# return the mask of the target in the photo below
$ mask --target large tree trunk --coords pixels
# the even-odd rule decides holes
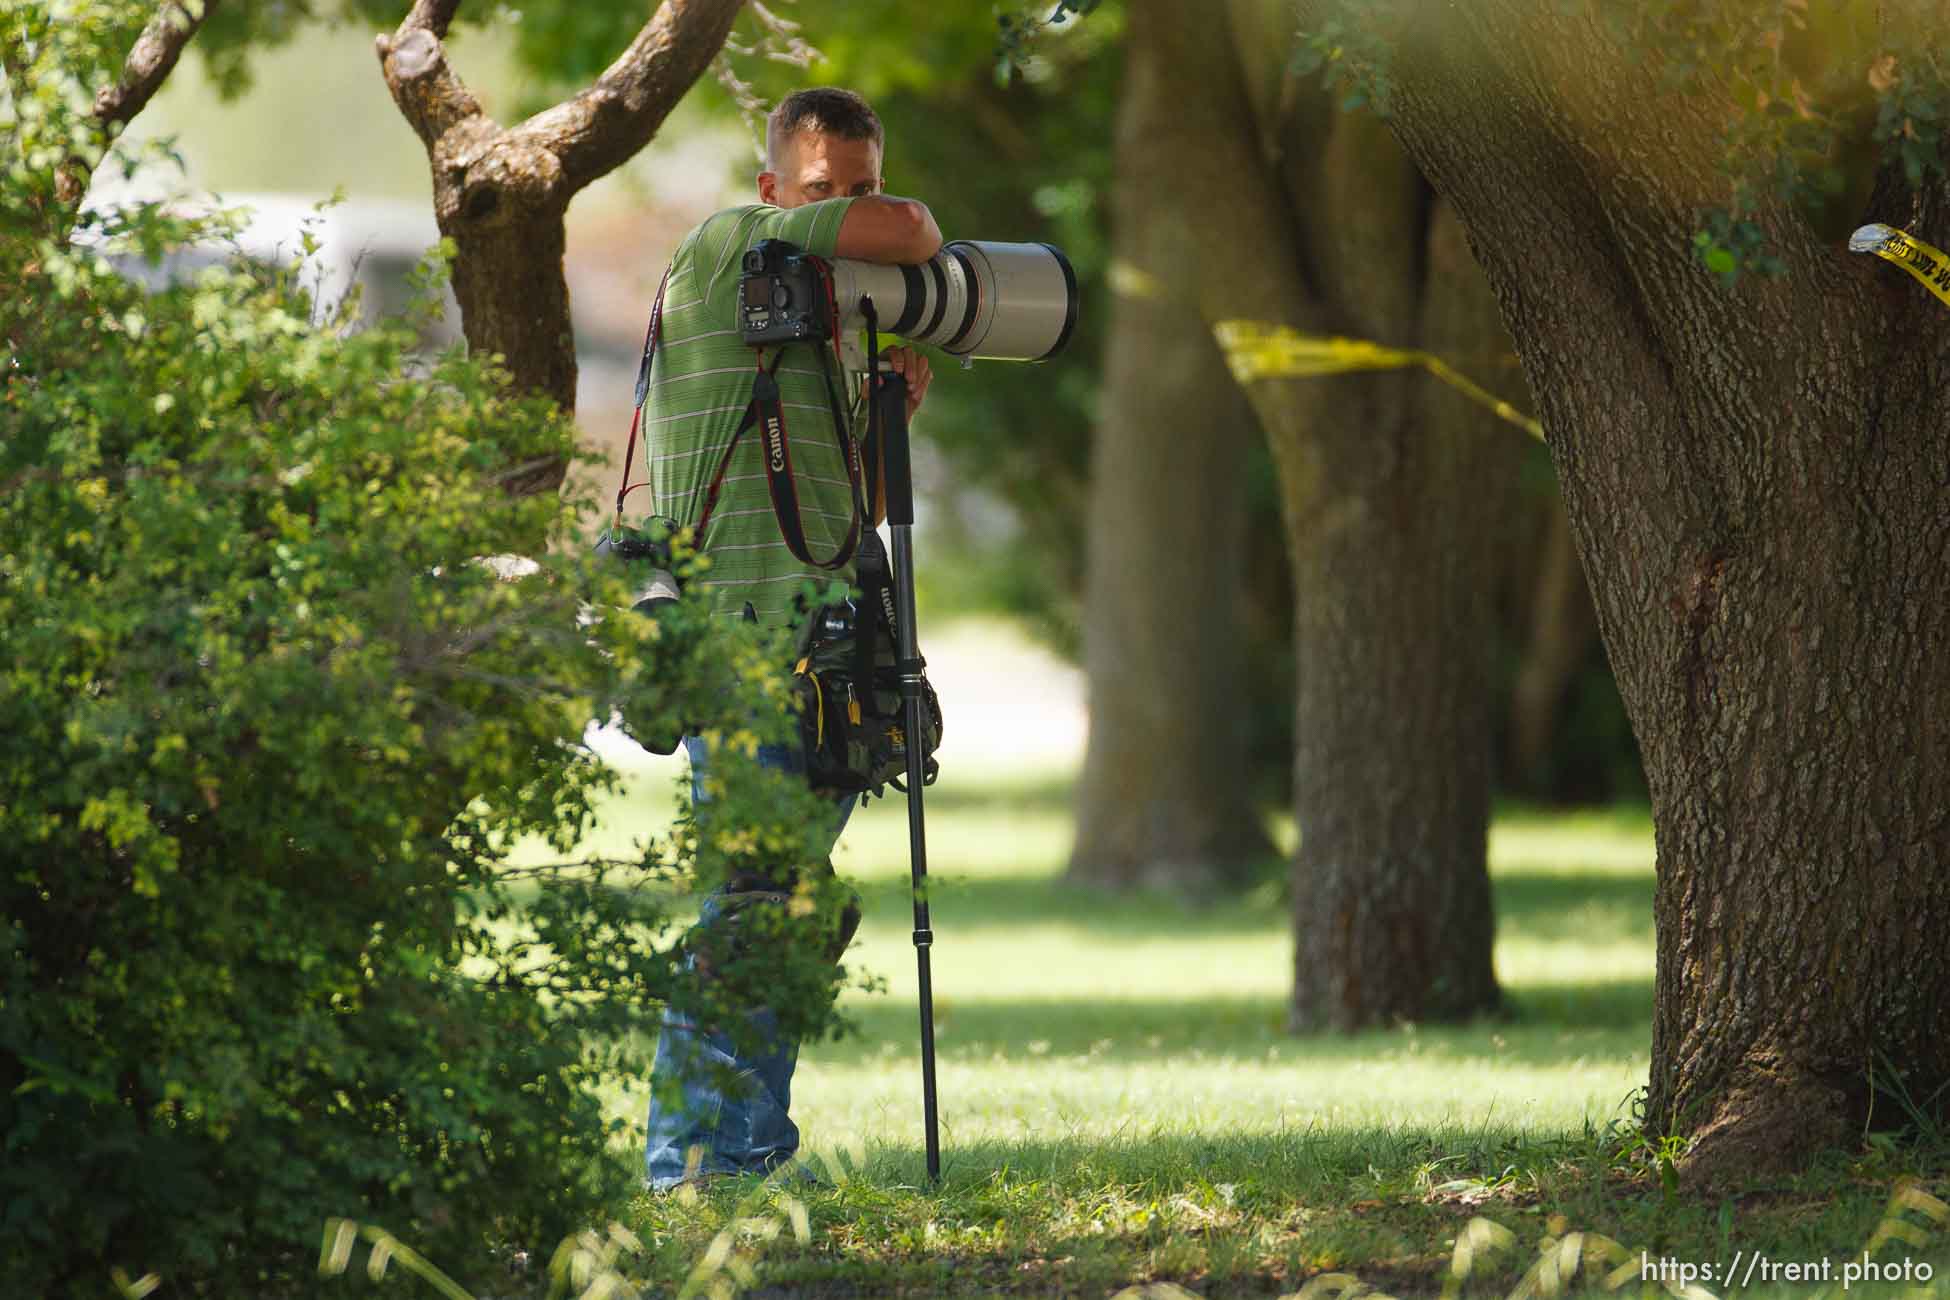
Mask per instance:
[[[573,195],[641,150],[722,45],[744,0],[663,0],[638,36],[592,86],[510,129],[488,117],[447,61],[443,38],[462,0],[418,0],[397,31],[375,42],[383,76],[398,108],[421,140],[429,158],[438,228],[457,245],[453,282],[470,351],[501,356],[516,391],[550,397],[566,414],[574,412],[577,369],[567,283],[563,267],[564,217]],[[566,476],[566,462],[553,460],[512,469],[512,492],[555,491]]]
[[[1332,379],[1270,378],[1248,389],[1279,466],[1295,584],[1298,688],[1295,805],[1302,836],[1294,874],[1297,940],[1295,1026],[1350,1028],[1395,1020],[1463,1015],[1495,1004],[1485,840],[1489,761],[1484,650],[1491,626],[1485,576],[1498,482],[1514,463],[1513,432],[1490,426],[1424,377],[1401,374]],[[1283,72],[1292,38],[1289,14],[1278,0],[1249,0],[1226,16],[1175,4],[1131,7],[1126,131],[1174,161],[1169,187],[1201,205],[1196,234],[1182,244],[1197,308],[1207,323],[1241,318],[1393,342],[1490,352],[1472,271],[1413,170],[1379,130],[1335,140],[1341,125],[1318,95],[1296,96]]]
[[[476,117],[464,128],[446,132],[431,146],[434,210],[442,234],[456,241],[452,286],[460,309],[464,336],[472,354],[501,356],[517,391],[547,396],[565,413],[574,413],[578,370],[564,257],[566,246],[565,215],[572,192],[561,181],[561,169],[543,146],[492,126],[485,117]],[[567,464],[553,460],[519,471],[509,490],[518,494],[557,490],[565,476]]]
[[[1723,288],[1697,263],[1689,242],[1700,212],[1725,202],[1723,100],[1657,94],[1658,56],[1615,47],[1598,24],[1565,16],[1554,0],[1484,0],[1419,15],[1393,71],[1399,133],[1465,221],[1538,394],[1603,634],[1645,758],[1657,833],[1658,971],[1648,1127],[1693,1138],[1687,1167],[1706,1180],[1775,1167],[1857,1134],[1870,1108],[1872,1072],[1900,1075],[1909,1096],[1927,1099],[1950,1082],[1950,897],[1941,869],[1950,852],[1950,757],[1941,739],[1950,692],[1950,506],[1950,407],[1939,399],[1950,373],[1950,316],[1902,273],[1823,242],[1794,212],[1763,197],[1760,222],[1788,273]],[[1864,217],[1906,226],[1938,244],[1950,239],[1950,195],[1940,177],[1915,192],[1887,173]]]
[[[1461,1018],[1498,1004],[1485,838],[1492,773],[1489,709],[1496,539],[1515,494],[1522,435],[1421,373],[1405,372],[1252,387],[1282,467],[1295,590],[1296,722],[1295,808],[1302,835],[1295,867],[1296,966],[1291,1020],[1296,1029],[1349,1029],[1407,1019]],[[1291,10],[1278,0],[1234,0],[1232,37],[1253,110],[1262,159],[1285,201],[1315,330],[1462,357],[1500,354],[1506,347],[1492,301],[1450,217],[1376,119],[1335,113],[1318,95],[1301,95],[1290,72]]]
[[[1296,804],[1302,835],[1293,913],[1297,942],[1292,1019],[1297,1028],[1349,1028],[1401,1019],[1458,1018],[1497,1005],[1485,844],[1492,773],[1490,669],[1496,630],[1492,598],[1498,502],[1512,503],[1519,434],[1425,378],[1375,377],[1336,385],[1352,392],[1316,425],[1312,482],[1288,490],[1297,517],[1313,516],[1293,537],[1298,665]],[[1482,337],[1495,337],[1493,312],[1452,219],[1438,207],[1426,230],[1400,229],[1428,258],[1420,313],[1372,320],[1374,336],[1444,352],[1479,351]]]
[[[1084,635],[1091,729],[1077,800],[1077,838],[1068,873],[1073,880],[1121,887],[1164,885],[1195,892],[1243,886],[1274,851],[1255,802],[1241,591],[1248,544],[1245,460],[1258,426],[1196,306],[1198,262],[1186,253],[1198,241],[1208,198],[1177,183],[1193,136],[1157,136],[1151,119],[1202,93],[1190,70],[1165,54],[1150,56],[1160,76],[1127,82],[1117,137],[1113,208],[1114,288],[1102,403],[1092,458]],[[1134,61],[1156,30],[1140,23],[1128,39]]]

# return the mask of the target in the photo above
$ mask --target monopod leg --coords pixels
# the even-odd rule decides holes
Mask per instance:
[[[912,534],[914,517],[906,406],[906,381],[897,374],[882,373],[875,398],[883,441],[888,520],[892,539],[892,573],[895,601],[899,687],[904,709],[907,768],[907,795],[914,916],[913,940],[917,954],[927,1172],[931,1183],[939,1182],[940,1164],[930,953],[933,941],[927,897],[924,813],[925,757],[922,685],[924,664],[919,652],[916,626]]]
[[[914,915],[913,939],[917,956],[927,1170],[931,1183],[940,1181],[936,1069],[930,959],[933,940],[927,896],[926,855],[923,796],[924,776],[923,727],[919,659],[914,643],[911,526],[894,524],[892,530],[897,609],[902,628],[900,687],[904,706],[908,756],[907,794]]]

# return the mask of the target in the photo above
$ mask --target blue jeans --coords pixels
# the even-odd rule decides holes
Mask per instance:
[[[701,1150],[695,1173],[764,1172],[792,1158],[799,1146],[799,1132],[789,1116],[791,1078],[796,1065],[798,1042],[778,1033],[775,1013],[762,1007],[746,1013],[763,1046],[743,1055],[724,1031],[704,1028],[665,1010],[653,1066],[653,1078],[682,1080],[682,1102],[676,1107],[661,1106],[653,1095],[648,1116],[646,1178],[651,1187],[663,1191],[685,1180],[693,1147]],[[701,739],[687,736],[684,743],[691,762],[691,795],[694,806],[708,801],[703,785],[709,750]],[[760,765],[788,772],[803,772],[803,755],[796,746],[764,745],[757,750]],[[725,886],[720,886],[703,902],[694,935],[719,923]],[[832,835],[836,842],[856,802],[856,795],[837,799]],[[719,1086],[727,1070],[736,1078],[729,1088]]]

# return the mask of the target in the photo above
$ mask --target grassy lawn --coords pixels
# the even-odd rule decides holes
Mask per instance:
[[[1578,1284],[1620,1283],[1618,1294],[1641,1294],[1638,1261],[1714,1266],[1709,1294],[1805,1294],[1808,1288],[1760,1284],[1786,1262],[1828,1262],[1834,1294],[1910,1173],[1942,1193],[1950,1165],[1940,1142],[1838,1155],[1804,1176],[1705,1200],[1666,1189],[1630,1118],[1648,1069],[1653,967],[1651,830],[1643,812],[1499,816],[1491,846],[1506,1016],[1460,1027],[1405,1026],[1348,1037],[1292,1038],[1283,1029],[1293,956],[1285,905],[1272,885],[1247,898],[1196,908],[1165,896],[1111,897],[1061,883],[1071,832],[1063,779],[949,775],[928,797],[944,1181],[925,1186],[905,805],[878,801],[856,816],[835,861],[861,887],[867,914],[848,963],[884,979],[886,992],[847,995],[857,1035],[803,1050],[793,1105],[819,1185],[745,1180],[637,1199],[616,1214],[644,1245],[628,1271],[657,1290],[804,1296],[991,1294],[1105,1296],[1148,1285],[1143,1294],[1220,1296],[1339,1292],[1343,1273],[1395,1295],[1438,1295],[1450,1279],[1459,1239],[1480,1242],[1464,1295],[1553,1294],[1534,1274],[1542,1241],[1566,1252],[1566,1232],[1604,1234],[1623,1250]],[[618,837],[654,829],[670,766],[651,769],[605,827]],[[1925,1259],[1950,1270],[1933,1201],[1902,1212],[1918,1241],[1884,1246],[1875,1260]],[[1742,1289],[1721,1279],[1737,1253],[1761,1266]],[[614,1100],[640,1119],[641,1092]]]

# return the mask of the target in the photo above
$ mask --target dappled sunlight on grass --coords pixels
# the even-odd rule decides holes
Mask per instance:
[[[1240,898],[1195,905],[1165,892],[1119,896],[1062,881],[1073,833],[1066,786],[1043,779],[984,785],[945,781],[927,794],[933,965],[944,1140],[952,1150],[991,1140],[1291,1132],[1426,1124],[1560,1132],[1605,1125],[1646,1077],[1652,992],[1651,836],[1643,816],[1509,814],[1491,836],[1499,926],[1496,964],[1507,994],[1506,1015],[1456,1027],[1406,1026],[1357,1035],[1295,1038],[1284,1029],[1294,956],[1287,904],[1271,886]],[[842,1004],[857,1034],[804,1047],[793,1106],[811,1151],[865,1137],[906,1149],[920,1144],[918,1029],[905,804],[899,798],[871,802],[855,814],[834,861],[862,892],[865,919],[846,963],[885,981],[885,992],[849,991]],[[629,805],[647,825],[642,777]],[[639,1096],[618,1102],[640,1114]]]
[[[1187,1048],[1134,1062],[1114,1053],[1038,1056],[1047,1040],[1037,1039],[977,1060],[959,1052],[945,1052],[939,1070],[944,1142],[951,1146],[992,1139],[1205,1136],[1436,1124],[1526,1131],[1577,1132],[1588,1117],[1601,1126],[1644,1078],[1644,1062],[1601,1042],[1604,1058],[1569,1053],[1549,1064],[1523,1064],[1527,1052],[1441,1048],[1417,1054],[1394,1050],[1362,1056],[1332,1052],[1317,1060],[1289,1045],[1246,1057],[1233,1043],[1217,1053]],[[861,1132],[898,1147],[918,1147],[921,1133],[919,1061],[911,1044],[840,1066],[807,1054],[795,1100],[813,1150]]]
[[[1631,1108],[1648,1075],[1653,990],[1653,839],[1644,810],[1568,814],[1501,809],[1490,839],[1503,1012],[1462,1025],[1400,1025],[1352,1035],[1290,1036],[1285,1023],[1295,954],[1285,893],[1276,879],[1240,897],[1195,905],[1164,892],[1115,895],[1062,880],[1072,838],[1068,785],[1045,775],[975,780],[965,774],[929,791],[928,814],[943,1184],[926,1185],[905,806],[898,798],[860,811],[834,858],[862,894],[864,922],[846,963],[885,982],[883,991],[849,990],[842,1003],[854,1033],[803,1047],[792,1104],[819,1187],[744,1181],[635,1202],[625,1217],[658,1251],[655,1275],[675,1284],[732,1226],[798,1206],[809,1235],[751,1243],[759,1283],[809,1295],[1110,1294],[1134,1280],[1174,1278],[1207,1295],[1282,1295],[1341,1271],[1400,1296],[1438,1295],[1459,1233],[1483,1215],[1510,1233],[1507,1252],[1481,1264],[1470,1294],[1506,1295],[1563,1225],[1702,1259],[1728,1239],[1729,1209],[1671,1202],[1644,1159]],[[1868,1238],[1900,1166],[1850,1167],[1740,1210],[1743,1243],[1838,1257]],[[650,823],[649,800],[632,791],[617,822]],[[611,1099],[623,1114],[641,1120],[642,1087]]]

